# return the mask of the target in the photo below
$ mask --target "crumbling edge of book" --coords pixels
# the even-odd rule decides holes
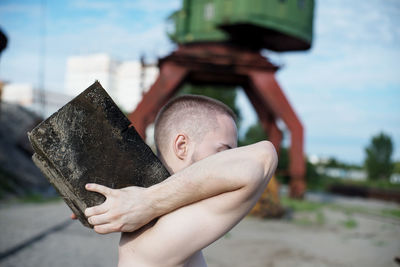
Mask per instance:
[[[84,213],[86,208],[104,203],[105,198],[102,194],[87,191],[84,187],[86,183],[97,183],[112,188],[123,188],[129,186],[148,187],[164,180],[170,176],[169,172],[136,131],[130,121],[122,112],[103,88],[97,80],[96,82],[28,133],[28,137],[35,152],[32,158],[34,162],[48,180],[54,187],[82,224],[87,227],[93,227],[88,221]]]

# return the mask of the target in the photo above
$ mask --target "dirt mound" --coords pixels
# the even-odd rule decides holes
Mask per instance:
[[[30,130],[42,120],[39,116],[18,105],[7,103],[1,103],[0,106],[0,199],[10,195],[23,195],[28,194],[55,195],[54,191],[31,159],[33,152],[28,140],[27,133]]]

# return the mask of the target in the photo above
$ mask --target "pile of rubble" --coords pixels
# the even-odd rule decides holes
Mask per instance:
[[[40,117],[24,108],[18,105],[4,102],[0,104],[0,199],[12,195],[40,194],[46,196],[55,194],[55,192],[36,166],[34,164],[31,158],[33,151],[28,140],[27,133],[29,131],[41,121]]]

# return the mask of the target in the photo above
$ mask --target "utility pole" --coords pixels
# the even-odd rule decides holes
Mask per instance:
[[[40,27],[40,33],[41,31],[40,38],[41,42],[40,47],[39,58],[38,81],[38,88],[36,91],[36,100],[39,105],[39,111],[38,109],[39,114],[44,118],[46,110],[45,87],[45,78],[46,44],[46,0],[42,0],[41,4]]]

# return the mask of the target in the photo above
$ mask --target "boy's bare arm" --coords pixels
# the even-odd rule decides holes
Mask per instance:
[[[210,157],[207,165],[202,165],[220,169],[221,174],[213,173],[215,179],[219,179],[225,175],[231,175],[239,179],[246,177],[243,181],[244,185],[237,186],[236,190],[230,190],[182,207],[160,217],[153,226],[141,233],[132,235],[127,233],[123,234],[120,245],[120,258],[127,262],[137,257],[150,266],[183,266],[197,252],[217,240],[233,227],[248,213],[264,190],[275,169],[277,161],[275,152],[272,146],[266,150],[267,144],[259,143],[254,145],[219,153]],[[233,159],[226,161],[219,161],[217,155],[231,155]],[[224,165],[226,171],[221,167],[216,167],[220,164]],[[233,154],[227,153],[235,150]]]
[[[204,159],[173,175],[163,182],[148,188],[130,187],[117,190],[94,184],[87,185],[87,190],[98,192],[106,196],[106,201],[101,205],[87,209],[85,213],[89,218],[89,222],[94,225],[95,231],[103,234],[117,231],[128,232],[136,230],[156,218],[169,213],[184,206],[225,193],[240,190],[243,201],[260,187],[265,188],[277,165],[277,158],[275,150],[270,142],[264,141],[252,145],[221,152]]]

